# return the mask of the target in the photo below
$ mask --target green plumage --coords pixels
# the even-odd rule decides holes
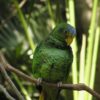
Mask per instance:
[[[35,51],[33,59],[33,64],[32,69],[33,67],[33,73],[34,77],[38,78],[42,78],[45,81],[53,83],[57,83],[63,81],[65,81],[66,80],[68,75],[70,71],[70,68],[73,60],[73,56],[71,48],[68,44],[67,46],[65,39],[68,38],[68,35],[65,34],[69,33],[68,34],[72,32],[75,32],[73,27],[68,24],[64,23],[63,23],[59,25],[49,34],[49,36],[47,38],[38,45]],[[57,89],[45,86],[42,86],[42,93],[43,91],[42,95],[44,95],[44,100],[58,100],[58,92],[59,90]],[[73,34],[75,33],[71,34],[74,36]],[[73,30],[70,30],[71,29]]]

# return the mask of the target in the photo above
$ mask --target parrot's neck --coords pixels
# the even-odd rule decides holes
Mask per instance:
[[[46,44],[52,47],[55,47],[61,49],[67,49],[65,48],[70,47],[65,43],[67,42],[61,41],[51,36],[48,36],[50,37],[46,39],[45,42]]]

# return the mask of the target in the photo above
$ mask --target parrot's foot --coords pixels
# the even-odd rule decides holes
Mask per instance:
[[[37,81],[36,85],[39,86],[40,86],[42,82],[42,78],[38,78]]]
[[[58,82],[57,85],[58,88],[62,86],[62,82]]]

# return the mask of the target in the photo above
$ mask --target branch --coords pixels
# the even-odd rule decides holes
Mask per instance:
[[[25,74],[17,69],[16,69],[7,62],[3,54],[0,52],[0,63],[2,63],[2,64],[5,68],[7,70],[15,73],[19,76],[28,81],[32,83],[36,83],[35,84],[39,81],[36,80],[38,79],[32,78],[29,76]]]
[[[83,83],[75,84],[63,84],[60,86],[56,85],[58,84],[54,84],[50,83],[52,84],[49,83],[49,84],[45,82],[43,83],[46,85],[50,85],[48,86],[56,87],[62,89],[75,90],[80,91],[84,91],[82,90],[86,91],[95,97],[99,100],[100,100],[100,94],[96,92],[84,84]]]
[[[43,81],[42,81],[40,85],[46,85],[51,87],[55,87],[61,89],[75,90],[78,91],[84,91],[82,90],[86,91],[95,97],[99,100],[100,100],[100,94],[96,92],[84,84],[79,83],[81,84],[61,84],[59,87],[58,84],[50,83]],[[23,79],[28,81],[34,84],[34,83],[37,84],[38,82],[38,80],[34,78],[32,78],[29,76],[25,74],[17,69],[16,69],[12,66],[9,64],[8,63],[5,59],[3,55],[1,53],[0,56],[0,62],[2,60],[4,66],[7,70],[15,73],[19,76],[23,78]]]
[[[10,96],[10,95],[5,88],[1,85],[0,86],[0,91],[2,91],[9,100],[16,100],[14,98]]]
[[[16,87],[13,83],[9,76],[8,75],[5,69],[5,67],[0,64],[0,68],[2,73],[7,81],[9,83],[13,90],[16,94],[18,96],[19,100],[24,100],[23,96],[22,96]]]

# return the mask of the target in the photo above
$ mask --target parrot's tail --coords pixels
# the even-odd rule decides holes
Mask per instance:
[[[39,99],[40,100],[58,100],[59,92],[59,90],[55,88],[45,88],[45,90],[43,89],[40,94]]]
[[[42,90],[41,93],[39,97],[39,100],[46,100],[44,98],[44,94]]]

